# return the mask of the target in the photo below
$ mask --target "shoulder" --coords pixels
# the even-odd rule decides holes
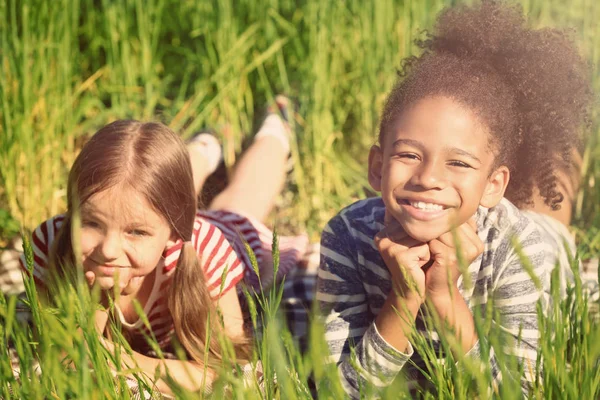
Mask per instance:
[[[195,218],[192,236],[192,242],[196,250],[199,252],[203,251],[207,248],[218,247],[229,244],[222,231],[215,225],[198,212]]]
[[[227,291],[242,279],[244,272],[244,266],[229,242],[221,230],[198,213],[194,223],[194,229],[192,235],[192,242],[201,262],[202,268],[207,279],[207,284],[212,297],[216,298]]]
[[[383,227],[383,221],[385,209],[384,203],[380,197],[375,197],[357,201],[341,210],[338,214],[329,221],[324,230],[324,233],[331,233],[344,234],[352,236],[366,236],[372,239]]]
[[[41,223],[32,233],[32,238],[35,242],[36,239],[44,242],[50,244],[53,240],[55,236],[63,225],[65,218],[65,214],[59,214]]]
[[[487,210],[481,208],[478,212],[478,230],[488,232],[489,240],[500,240],[510,238],[519,241],[524,240],[530,236],[539,241],[541,240],[541,233],[539,227],[531,217],[526,213],[520,210],[508,200],[503,198],[498,205]]]
[[[340,211],[336,216],[331,219],[324,229],[321,236],[321,269],[340,271],[360,269],[369,261],[374,265],[379,264],[379,254],[374,243],[374,237],[383,227],[384,206],[381,198],[370,198],[358,201]]]
[[[492,253],[497,263],[504,263],[521,256],[528,256],[534,267],[547,261],[551,254],[551,244],[541,228],[531,217],[528,213],[520,210],[507,199],[502,199],[498,205],[482,213],[479,230],[483,233],[483,241],[488,251]]]
[[[49,219],[43,222],[33,231],[31,236],[32,242],[31,244],[34,250],[34,254],[41,255],[43,254],[48,255],[53,243],[65,220],[65,214],[60,214]]]
[[[53,244],[58,233],[64,224],[65,218],[65,214],[59,214],[41,223],[31,234],[31,246],[33,253],[33,267],[34,277],[41,281],[44,277],[45,271],[47,269],[49,260],[49,255]],[[23,269],[28,270],[25,252],[20,257],[20,264]]]

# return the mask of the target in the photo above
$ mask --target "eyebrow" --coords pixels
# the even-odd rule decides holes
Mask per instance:
[[[422,143],[422,142],[416,140],[410,139],[401,139],[403,138],[396,140],[392,145],[392,147],[397,147],[404,144],[410,146],[418,148],[421,150],[425,149]]]
[[[401,145],[406,145],[420,149],[422,151],[424,151],[424,146],[422,142],[416,140],[410,139],[398,139],[393,143],[392,147],[397,147]],[[461,155],[470,158],[478,163],[482,163],[478,157],[471,153],[465,150],[455,147],[447,147],[446,150],[450,153]]]
[[[102,211],[101,213],[97,208],[92,205],[89,204],[89,203],[85,203],[80,206],[80,213],[86,212],[87,213],[98,214],[102,215]]]
[[[458,148],[454,147],[450,149],[451,152],[470,158],[478,162],[478,163],[482,163],[480,159],[471,153],[465,150]]]
[[[84,203],[80,209],[80,213],[89,213],[96,216],[96,215],[101,217],[106,218],[106,214],[96,208],[88,203]],[[137,218],[139,219],[132,218],[132,221],[128,225],[129,227],[136,228],[141,228],[152,229],[152,223],[147,221],[147,219],[143,218]]]

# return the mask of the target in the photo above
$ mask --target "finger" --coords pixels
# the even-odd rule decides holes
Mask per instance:
[[[427,243],[422,243],[422,244],[415,246],[410,249],[411,252],[414,252],[415,255],[418,260],[419,264],[418,266],[421,267],[431,260],[432,256],[430,249]]]
[[[132,270],[129,268],[118,268],[115,277],[115,282],[118,282],[118,288],[123,289],[128,286],[129,283],[132,277]]]
[[[427,244],[422,244],[403,251],[395,251],[392,248],[386,255],[388,260],[394,260],[392,264],[401,268],[405,268],[408,271],[420,269],[431,260],[431,255]]]
[[[464,223],[453,232],[449,232],[442,235],[437,239],[439,241],[448,247],[448,252],[453,254],[451,258],[456,259],[458,249],[465,261],[469,264],[483,251],[483,243],[479,238],[477,234],[470,224]]]
[[[391,240],[396,243],[403,244],[409,247],[411,247],[410,243],[419,243],[412,238],[399,226],[394,228],[387,231],[387,237]]]
[[[450,248],[455,248],[455,243],[454,234],[451,230],[439,236],[436,240],[442,243],[446,246]]]
[[[467,222],[467,223],[476,233],[477,231],[477,224],[476,215],[475,213]]]
[[[93,287],[95,282],[95,276],[94,272],[90,271],[87,271],[84,275],[89,287]]]
[[[399,223],[393,215],[386,210],[385,212],[384,219],[384,226],[389,229],[393,229],[396,228],[401,227]]]
[[[387,266],[394,270],[390,270],[393,274],[397,266],[401,265],[410,268],[417,268],[429,261],[430,255],[427,245],[418,242],[411,238],[413,247],[408,247],[394,242],[387,238],[382,238],[378,243],[378,250]]]
[[[428,243],[429,252],[433,258],[446,257],[448,254],[456,252],[454,248],[449,246],[440,240],[438,239],[434,239]]]
[[[387,236],[387,232],[383,231],[377,234],[374,241],[379,252],[382,253],[388,251],[392,248],[398,247],[402,250],[406,250],[408,248],[400,244],[394,242]]]
[[[484,249],[484,245],[482,241],[479,237],[476,231],[469,225],[464,224],[461,228],[461,243],[464,243],[464,247],[463,252],[469,261],[473,261],[478,255],[482,253]]]
[[[385,227],[376,235],[375,240],[381,240],[386,238],[393,242],[406,245],[408,246],[408,243],[411,242],[411,238],[407,235],[401,227]]]
[[[143,276],[134,276],[136,277],[132,277],[129,283],[131,285],[136,286],[140,284],[143,279]]]
[[[407,235],[400,240],[399,241],[394,238],[390,238],[385,231],[380,231],[376,236],[374,241],[379,251],[384,251],[389,248],[393,248],[397,251],[405,251],[410,248],[417,246],[425,245],[423,243],[418,241]]]
[[[457,240],[460,244],[461,248],[467,245],[471,244],[475,245],[476,243],[480,241],[476,232],[476,227],[473,226],[475,223],[473,219],[469,219],[466,223],[463,224],[451,231],[445,233],[441,235],[438,239],[446,245],[455,249]]]
[[[396,242],[402,242],[405,238],[409,237],[398,221],[386,210],[384,220],[384,229],[382,229],[382,232],[391,239]]]
[[[443,266],[455,266],[457,263],[457,259],[456,248],[448,246],[440,240],[435,239],[429,242],[429,250],[431,254],[431,257],[435,260],[435,264]]]
[[[476,227],[473,227],[470,220],[468,222],[462,225],[461,225],[457,231],[461,238],[469,239],[472,243],[473,242],[478,238]]]

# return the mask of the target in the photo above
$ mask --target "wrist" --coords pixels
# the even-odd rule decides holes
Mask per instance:
[[[420,300],[413,298],[406,298],[399,296],[392,290],[389,294],[384,304],[374,322],[379,335],[389,344],[394,348],[400,352],[405,353],[408,348],[408,338],[413,331],[416,318],[421,304]]]
[[[474,323],[473,315],[467,303],[458,290],[443,295],[427,298],[428,306],[433,308],[440,319],[441,324],[440,328],[445,332],[447,328],[451,328],[451,332],[459,340],[461,347],[452,349],[453,353],[465,354],[473,347],[478,340],[478,338]]]
[[[98,334],[102,336],[105,330],[108,323],[109,316],[107,311],[99,309],[94,312],[94,325]]]
[[[388,295],[385,302],[384,307],[385,308],[396,310],[402,314],[405,314],[406,312],[410,313],[411,319],[415,319],[419,309],[425,300],[415,293],[410,293],[407,295],[403,295],[394,290],[391,290]]]
[[[398,302],[414,304],[422,305],[425,301],[425,293],[408,287],[404,284],[400,284],[392,283],[392,288],[388,294],[388,299]]]
[[[448,304],[454,302],[459,298],[462,299],[462,295],[455,284],[452,288],[446,287],[440,290],[427,290],[426,295],[427,301],[435,305],[441,305]]]
[[[450,290],[440,291],[434,293],[428,292],[427,295],[426,300],[430,308],[434,308],[439,316],[445,319],[449,317],[453,312],[459,303],[464,303],[464,300],[461,294],[456,287],[454,290]]]

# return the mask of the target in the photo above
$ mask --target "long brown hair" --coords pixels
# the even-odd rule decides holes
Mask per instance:
[[[56,239],[50,256],[52,268],[58,276],[65,275],[63,267],[75,265],[71,236],[71,222],[74,210],[94,195],[117,185],[127,185],[143,196],[160,216],[167,220],[173,234],[184,242],[171,283],[168,302],[178,340],[191,358],[198,363],[204,364],[206,355],[211,366],[224,357],[219,339],[224,331],[209,293],[199,258],[190,242],[192,235],[197,206],[189,155],[183,142],[173,131],[159,123],[143,123],[131,120],[120,120],[103,127],[86,143],[71,169],[68,181],[68,208],[63,225]],[[248,345],[238,339],[233,345],[237,358],[247,359]]]

